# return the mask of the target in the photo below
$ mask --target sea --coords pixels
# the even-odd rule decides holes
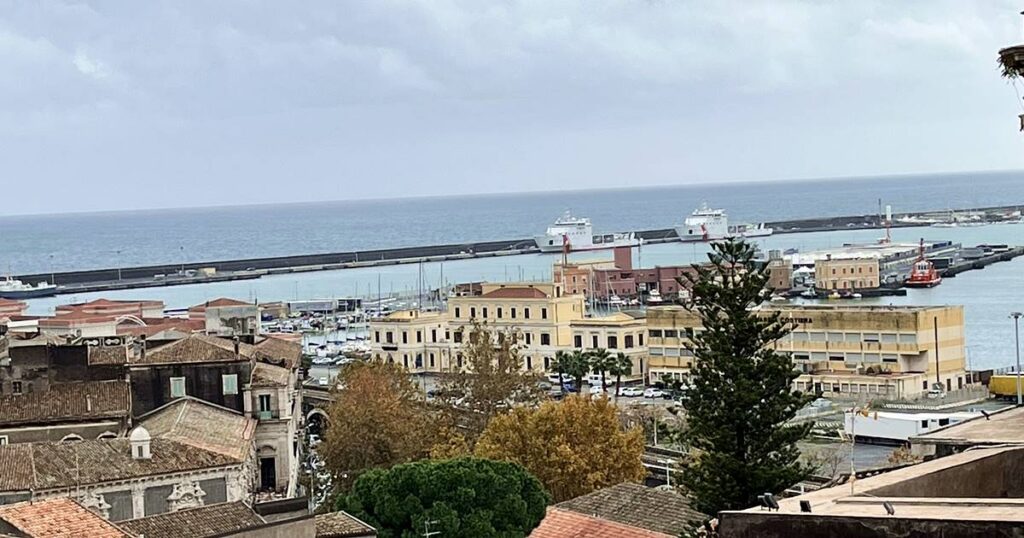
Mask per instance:
[[[880,202],[900,212],[1024,204],[1024,172],[988,172],[839,179],[691,185],[668,187],[269,205],[0,217],[0,271],[14,274],[204,261],[520,238],[540,233],[566,210],[592,219],[596,232],[667,228],[679,223],[702,202],[728,210],[731,222],[753,222],[876,213]],[[56,305],[98,298],[163,300],[169,308],[182,308],[222,296],[265,302],[272,301],[400,294],[415,295],[421,290],[461,281],[549,280],[556,254],[524,255],[271,276],[255,280],[71,295],[30,300],[30,314],[49,314]],[[968,353],[973,368],[1000,368],[1013,362],[1013,325],[1008,312],[1024,310],[1024,257],[948,279],[934,289],[910,290],[907,296],[860,300],[866,304],[959,304],[965,307]],[[967,245],[986,243],[1024,244],[1024,223],[960,228],[899,228],[892,231],[894,241],[950,240]],[[804,250],[878,241],[881,230],[845,230],[841,231],[775,235],[759,240],[762,250],[794,248]],[[671,265],[703,261],[707,246],[695,243],[664,243],[634,249],[635,266]],[[574,259],[597,259],[609,256],[606,252],[573,253]]]

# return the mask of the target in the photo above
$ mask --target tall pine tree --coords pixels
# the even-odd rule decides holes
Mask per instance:
[[[776,313],[753,310],[768,298],[768,269],[757,265],[754,246],[740,239],[712,243],[708,266],[695,266],[695,274],[689,278],[692,301],[689,306],[700,318],[703,330],[695,331],[690,347],[694,355],[689,388],[684,403],[687,414],[686,439],[693,450],[694,460],[684,472],[683,481],[701,512],[711,514],[730,509],[744,509],[756,504],[758,495],[768,492],[777,493],[806,477],[810,470],[798,461],[799,453],[796,443],[808,434],[810,425],[795,425],[788,422],[809,401],[808,396],[792,390],[792,381],[798,376],[791,355],[774,351],[773,343],[788,334],[793,328]]]

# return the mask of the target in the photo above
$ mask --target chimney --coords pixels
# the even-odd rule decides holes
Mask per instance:
[[[132,458],[138,460],[147,460],[151,459],[151,437],[148,431],[142,426],[138,426],[131,431],[129,438],[131,447]]]
[[[239,338],[236,335],[234,338],[234,351],[236,358],[240,358],[240,342]]]

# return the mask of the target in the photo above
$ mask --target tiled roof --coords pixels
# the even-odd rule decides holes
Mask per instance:
[[[691,508],[687,498],[675,492],[658,490],[632,483],[623,483],[557,504],[557,508],[620,523],[676,536],[696,523],[706,521],[707,517]]]
[[[290,371],[284,368],[272,365],[261,363],[257,363],[252,371],[251,384],[254,387],[276,387],[289,386]]]
[[[128,363],[129,353],[129,346],[93,346],[88,349],[88,363],[91,365],[121,365]]]
[[[223,535],[265,525],[266,521],[241,501],[208,505],[201,507],[156,515],[122,522],[120,525],[128,531],[147,538],[203,538]]]
[[[351,515],[342,511],[323,514],[315,515],[316,538],[352,538],[373,537],[377,536],[376,530],[372,527]]]
[[[290,369],[297,367],[300,364],[302,348],[301,343],[275,337],[266,337],[255,345],[255,356],[258,360],[281,366]]]
[[[522,299],[545,298],[549,296],[541,290],[533,287],[518,287],[516,288],[502,288],[496,289],[482,295],[481,297],[489,298]]]
[[[151,460],[141,460],[132,458],[130,441],[125,438],[90,440],[68,443],[28,443],[0,445],[0,491],[46,490],[132,479],[138,477],[237,465],[237,459],[167,439],[155,438],[151,441]]]
[[[130,441],[126,438],[90,440],[68,443],[29,443],[0,445],[0,491],[44,490],[130,479],[139,477],[236,465],[245,460],[251,450],[256,421],[227,409],[190,398],[182,398],[155,410],[141,419],[141,423],[151,434],[151,459],[144,460],[132,458]]]
[[[200,309],[204,309],[208,307],[238,306],[255,306],[251,303],[229,298],[222,298],[224,297],[210,301],[191,307],[190,310]]]
[[[193,334],[186,337],[152,349],[147,349],[144,357],[140,357],[132,364],[148,364],[198,363],[213,362],[233,362],[247,359],[253,355],[253,346],[243,343],[239,343],[239,355],[234,352],[235,341],[202,334]]]
[[[152,436],[175,441],[206,451],[217,453],[240,461],[245,459],[250,449],[257,421],[229,409],[224,408],[190,397],[186,397],[174,401],[153,411],[142,417],[142,423]]]
[[[673,535],[656,532],[611,521],[587,516],[574,512],[551,507],[542,523],[529,534],[530,538],[672,538],[678,535]]]
[[[47,424],[95,419],[123,417],[128,415],[130,408],[130,398],[128,382],[122,381],[93,381],[52,384],[47,391],[39,391],[18,395],[8,395],[0,397],[0,425],[7,426],[22,424]]]
[[[79,537],[100,538],[128,538],[132,536],[106,520],[81,506],[70,498],[63,497],[47,500],[18,503],[0,507],[0,518],[30,538],[75,538]]]

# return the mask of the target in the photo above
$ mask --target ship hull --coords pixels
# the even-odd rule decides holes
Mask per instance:
[[[56,295],[57,290],[56,286],[51,288],[38,289],[16,290],[0,291],[0,298],[14,300],[47,297]]]
[[[568,251],[573,252],[610,249],[620,247],[634,247],[640,244],[639,239],[634,238],[625,240],[625,238],[614,241],[581,245],[575,245],[570,243]],[[563,246],[561,237],[554,237],[543,235],[535,237],[535,243],[541,252],[548,253],[553,253],[562,252]]]

